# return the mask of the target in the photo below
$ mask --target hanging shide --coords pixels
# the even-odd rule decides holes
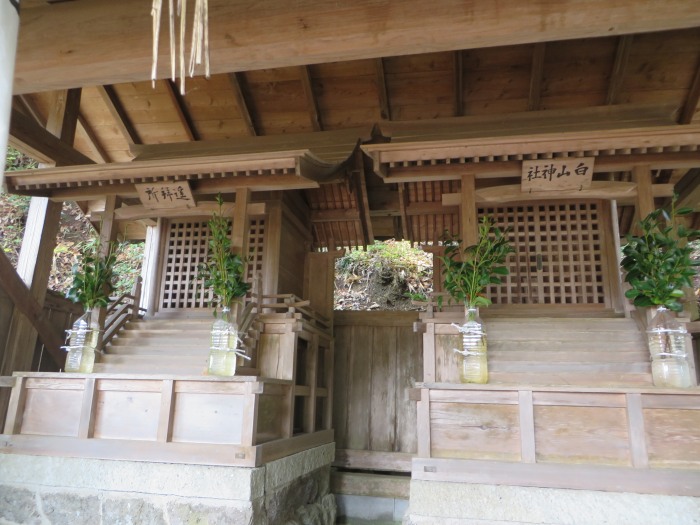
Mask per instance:
[[[191,39],[189,63],[186,70],[186,58],[187,0],[168,0],[169,51],[171,64],[171,79],[175,82],[177,75],[177,69],[179,69],[180,84],[180,94],[185,95],[185,79],[187,74],[193,78],[197,66],[204,64],[204,73],[206,78],[210,78],[209,39],[208,27],[209,23],[208,0],[194,0],[194,6],[191,25]],[[160,36],[160,30],[163,8],[163,0],[153,0],[151,13],[153,37],[151,80],[154,86],[157,76],[158,55]]]

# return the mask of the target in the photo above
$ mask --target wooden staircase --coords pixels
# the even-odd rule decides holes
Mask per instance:
[[[214,320],[212,316],[193,318],[141,319],[128,322],[110,342],[105,349],[105,353],[95,365],[94,371],[105,373],[202,375],[207,370],[211,327]]]
[[[516,318],[495,317],[485,320],[488,340],[490,382],[506,383],[602,386],[615,385],[651,385],[651,370],[645,337],[634,320],[627,318]]]

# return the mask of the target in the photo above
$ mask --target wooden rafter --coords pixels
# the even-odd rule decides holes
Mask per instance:
[[[113,86],[109,85],[97,86],[97,89],[124,138],[131,144],[141,144],[142,142],[139,135],[128,116]]]
[[[695,112],[700,101],[700,61],[699,61],[688,95],[682,109],[678,120],[679,124],[689,124],[692,122]]]
[[[252,136],[256,136],[259,134],[256,127],[247,92],[244,74],[236,72],[237,73],[230,73],[227,75],[232,88],[234,97],[236,100],[240,115],[244,121],[249,134]]]
[[[178,115],[178,117],[189,140],[194,141],[202,140],[198,132],[186,104],[184,97],[175,83],[170,79],[165,79],[166,90]]]
[[[618,40],[615,58],[611,72],[606,99],[606,104],[611,105],[619,103],[619,97],[625,75],[630,53],[632,47],[633,35],[622,35]]]
[[[83,130],[94,151],[97,155],[102,163],[106,163],[111,162],[111,158],[109,154],[102,145],[99,139],[82,113],[78,114],[78,124]]]
[[[539,110],[541,106],[541,90],[543,77],[545,50],[546,45],[543,41],[534,45],[531,67],[530,86],[529,90],[528,107],[529,111]]]
[[[378,93],[380,109],[380,116],[382,120],[392,120],[390,102],[389,98],[384,65],[383,58],[377,58],[375,61]]]
[[[302,86],[307,103],[311,123],[313,131],[322,131],[323,129],[316,94],[315,96],[311,75],[310,66],[299,66],[300,76]]]
[[[453,113],[455,117],[459,117],[464,116],[464,85],[463,62],[463,52],[457,49],[453,54],[454,94],[454,109]]]

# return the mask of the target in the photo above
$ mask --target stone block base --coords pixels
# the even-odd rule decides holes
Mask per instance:
[[[330,465],[334,457],[334,444],[329,444],[274,461],[257,468],[226,467],[101,460],[6,454],[0,456],[0,525],[92,525],[96,524],[205,525],[333,525],[336,519],[336,501],[329,491]]]
[[[403,521],[403,525],[425,525],[429,524],[456,525],[588,525],[594,524],[609,525],[700,525],[700,498],[692,497],[526,487],[411,480],[410,505]]]

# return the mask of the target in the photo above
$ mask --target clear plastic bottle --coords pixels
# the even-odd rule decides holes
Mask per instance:
[[[462,383],[473,383],[484,384],[488,382],[488,373],[487,350],[486,333],[483,326],[483,322],[479,316],[478,308],[467,308],[465,314],[465,321],[463,325],[455,325],[462,335],[462,350],[455,349],[456,353],[460,354],[459,362],[460,379]]]
[[[232,316],[230,308],[224,307],[212,326],[208,371],[209,375],[230,376],[235,374],[236,358],[234,351],[236,347],[237,333],[236,327],[232,321]]]
[[[92,353],[92,363],[90,363],[89,370],[85,372],[88,367],[87,359],[89,360],[88,352],[86,348],[86,344],[90,331],[88,323],[91,315],[91,311],[88,311],[73,323],[71,330],[67,330],[68,338],[68,344],[65,348],[68,352],[65,365],[65,371],[75,373],[80,372],[91,373],[94,363],[94,349]]]
[[[672,388],[686,388],[691,386],[691,378],[689,365],[687,361],[687,352],[686,348],[687,331],[665,307],[659,307],[656,314],[650,323],[647,331],[648,341],[652,362],[652,377],[654,386]]]

